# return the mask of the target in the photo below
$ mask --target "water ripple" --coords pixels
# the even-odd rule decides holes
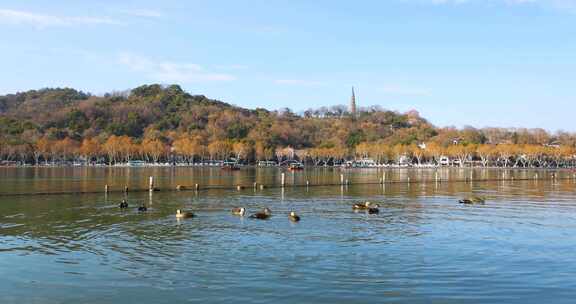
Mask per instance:
[[[337,188],[325,188],[296,192],[270,190],[255,193],[213,192],[196,196],[192,193],[129,194],[130,211],[119,210],[116,205],[120,197],[86,196],[53,196],[36,202],[0,200],[0,274],[5,279],[0,285],[0,302],[10,301],[15,295],[30,303],[38,295],[65,300],[83,302],[81,297],[72,297],[80,287],[86,297],[115,303],[137,290],[141,301],[158,303],[194,300],[210,302],[311,302],[318,303],[359,302],[428,303],[495,302],[518,303],[571,299],[576,295],[576,285],[571,279],[576,271],[573,249],[576,244],[576,203],[571,186],[539,184],[539,189],[526,189],[521,186],[496,184],[460,185],[458,189],[413,187],[405,185],[392,186],[384,190],[350,189],[342,194]],[[229,211],[232,206],[246,206],[252,213],[267,205],[273,212],[272,219],[261,221],[232,216]],[[377,215],[352,212],[351,205],[361,199],[379,202],[381,212]],[[463,206],[457,200],[471,193],[487,196],[486,205]],[[178,208],[193,209],[198,217],[177,221],[173,211]],[[303,217],[299,223],[291,223],[286,216],[290,210],[295,210]],[[141,215],[134,208],[142,202],[151,210]],[[28,290],[29,294],[21,294],[16,290]]]

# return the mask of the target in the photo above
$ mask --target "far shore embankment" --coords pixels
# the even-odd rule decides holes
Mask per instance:
[[[535,167],[513,166],[506,167],[500,166],[459,166],[423,165],[398,165],[388,164],[386,165],[379,165],[366,167],[330,166],[305,165],[304,169],[322,169],[326,168],[333,169],[343,169],[347,170],[356,169],[374,170],[379,169],[453,169],[478,169],[521,170],[576,170],[576,167],[558,167],[554,166],[544,167]],[[219,169],[223,166],[217,165],[187,164],[148,163],[136,166],[121,164],[112,164],[114,165],[104,164],[89,165],[83,164],[78,165],[68,164],[40,164],[36,165],[32,164],[16,165],[0,165],[0,168],[172,168],[170,167],[179,168],[185,167],[204,168],[210,168]],[[276,165],[272,166],[261,166],[254,164],[247,164],[243,165],[239,165],[239,168],[259,168],[263,169],[270,168],[286,169],[289,167]]]

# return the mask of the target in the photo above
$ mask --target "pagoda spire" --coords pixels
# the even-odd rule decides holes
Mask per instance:
[[[355,118],[356,116],[356,101],[354,87],[352,87],[352,93],[350,101],[350,110],[351,116]]]

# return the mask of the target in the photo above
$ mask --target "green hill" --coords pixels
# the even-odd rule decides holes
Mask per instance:
[[[117,152],[112,143],[119,137],[118,145],[122,146],[125,160],[137,155],[159,159],[172,153],[224,158],[233,155],[252,159],[274,158],[275,152],[287,147],[305,151],[310,155],[338,158],[383,154],[383,147],[404,146],[429,143],[445,148],[454,144],[466,145],[506,143],[524,145],[538,145],[559,144],[574,147],[576,140],[575,134],[563,132],[552,135],[541,129],[508,129],[488,128],[480,130],[469,127],[460,130],[453,128],[436,128],[414,110],[404,114],[375,107],[360,110],[356,117],[352,117],[343,106],[307,110],[299,116],[288,109],[273,111],[265,109],[246,109],[200,95],[192,95],[184,91],[177,85],[164,86],[154,84],[140,86],[129,91],[96,96],[69,88],[42,89],[0,96],[0,159],[48,159],[72,157],[79,154],[107,155],[112,159]],[[403,149],[396,149],[398,155]]]

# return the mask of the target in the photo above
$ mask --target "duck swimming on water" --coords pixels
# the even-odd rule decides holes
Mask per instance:
[[[366,210],[373,206],[374,205],[370,202],[365,202],[363,203],[355,203],[352,207],[352,209],[357,210]]]
[[[145,212],[147,211],[147,207],[143,204],[142,204],[138,207],[138,211],[141,212]]]
[[[128,208],[128,204],[126,200],[123,199],[120,203],[119,206],[120,209],[124,209]]]
[[[251,215],[250,218],[255,219],[259,219],[264,220],[270,218],[271,214],[271,210],[268,208],[264,208],[262,211]]]
[[[352,209],[357,211],[358,210],[364,210],[377,209],[380,207],[378,206],[380,205],[369,202],[364,202],[366,203],[357,203],[352,206]]]
[[[246,213],[246,209],[243,207],[236,207],[231,210],[231,213],[234,215],[240,216],[244,216]]]
[[[293,211],[291,211],[288,217],[289,217],[289,220],[293,222],[297,222],[300,221],[300,217]]]
[[[177,209],[176,212],[176,218],[180,218],[178,219],[185,218],[191,218],[195,216],[194,213],[187,211],[183,211],[179,209]]]
[[[485,199],[481,197],[474,196],[472,197],[459,200],[459,203],[462,204],[483,204],[485,203]]]
[[[379,214],[379,208],[377,207],[371,207],[367,209],[368,214]]]

